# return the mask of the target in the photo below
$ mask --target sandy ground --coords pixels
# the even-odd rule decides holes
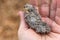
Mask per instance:
[[[0,0],[0,40],[18,40],[17,32],[18,30],[20,19],[20,17],[18,15],[18,11],[21,10],[22,10],[24,4],[27,3],[27,0]]]

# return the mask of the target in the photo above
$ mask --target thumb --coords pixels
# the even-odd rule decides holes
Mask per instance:
[[[27,26],[24,19],[24,12],[23,11],[19,11],[20,21],[20,23],[19,30],[23,30],[27,29]]]

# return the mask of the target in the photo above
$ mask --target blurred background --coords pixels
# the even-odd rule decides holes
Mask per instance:
[[[20,19],[19,14],[18,16],[18,11],[23,9],[24,4],[29,2],[27,1],[29,0],[0,0],[0,40],[18,40],[18,37],[17,32],[19,27]]]

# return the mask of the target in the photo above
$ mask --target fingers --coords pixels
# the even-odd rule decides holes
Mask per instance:
[[[39,13],[43,16],[48,16],[53,20],[54,20],[56,13],[56,5],[57,7],[56,2],[58,1],[52,0],[39,0],[41,1],[37,0],[30,0],[30,3],[33,5],[38,6]],[[49,9],[49,6],[51,6],[51,9]],[[49,12],[50,10],[50,14],[49,16]]]
[[[57,0],[57,7],[56,16],[58,17],[55,17],[55,22],[60,25],[60,0]]]
[[[60,17],[60,0],[57,0],[57,11],[56,15]]]
[[[57,0],[52,0],[51,4],[50,13],[50,17],[52,20],[56,20],[55,19],[57,8]]]
[[[56,24],[55,22],[48,18],[42,18],[42,20],[51,26],[53,32],[60,33],[60,25]]]
[[[49,16],[49,6],[50,0],[41,0],[41,3],[40,10],[39,10],[41,15],[44,16]]]
[[[60,17],[60,8],[57,8],[56,16]]]
[[[49,14],[49,4],[50,0],[30,0],[30,3],[35,6],[38,6],[39,13],[43,16],[48,16]],[[41,5],[41,6],[40,7],[40,5]]]
[[[60,8],[60,0],[57,0],[57,7]]]
[[[20,25],[19,30],[21,30],[22,31],[27,29],[27,26],[24,19],[24,12],[20,11],[19,10],[20,21]]]
[[[56,16],[55,18],[55,22],[60,25],[60,17]]]

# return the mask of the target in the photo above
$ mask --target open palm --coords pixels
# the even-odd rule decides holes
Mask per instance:
[[[42,17],[43,15],[42,19],[43,21],[47,23],[47,24],[51,26],[52,30],[48,35],[44,35],[38,34],[34,31],[32,29],[28,29],[28,27],[26,23],[25,22],[24,18],[24,14],[21,10],[19,13],[19,14],[21,18],[20,26],[18,32],[18,34],[19,40],[60,40],[60,19],[59,15],[60,13],[58,7],[57,10],[56,15],[52,13],[51,12],[52,16],[50,15],[52,17],[48,18],[47,16],[49,15],[48,10],[44,9],[44,11],[42,8],[41,12],[42,10]],[[37,2],[36,0],[33,1],[36,1],[35,5]],[[46,8],[47,8],[47,7],[46,6]],[[54,11],[54,13],[55,13],[55,12]],[[54,17],[54,18],[53,19],[53,17]],[[54,19],[56,20],[53,20]]]

